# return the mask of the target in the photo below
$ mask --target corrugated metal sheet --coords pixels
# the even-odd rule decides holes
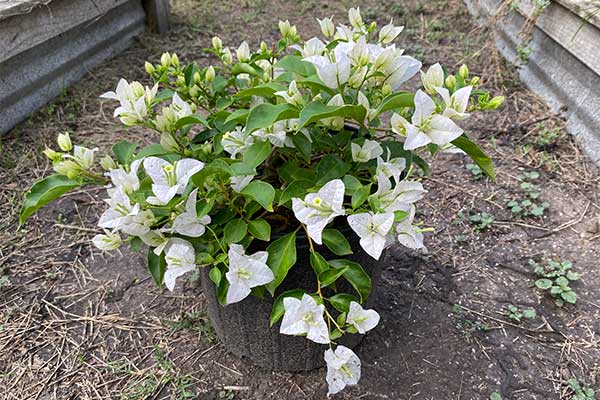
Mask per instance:
[[[28,14],[16,15],[4,20],[0,24],[0,133],[6,132],[33,112],[58,95],[62,89],[80,78],[96,65],[131,45],[133,37],[143,32],[145,16],[143,8],[140,0],[94,0],[95,7],[91,10],[87,4],[91,0],[57,0],[45,6],[50,9],[37,9]],[[15,26],[15,21],[22,26],[36,21],[26,21],[27,18],[39,19],[42,12],[48,13],[48,24],[39,26],[40,31],[37,37],[44,36],[44,40],[28,48],[22,44],[35,43],[33,39],[24,41],[6,40],[10,28]],[[71,12],[63,14],[69,21],[60,20],[60,7],[67,7]],[[20,45],[18,53],[7,58],[7,54],[14,51]],[[64,30],[56,30],[56,26],[62,26]],[[52,7],[56,7],[57,12],[52,14]],[[25,29],[17,32],[25,34]],[[15,38],[14,34],[8,38]]]

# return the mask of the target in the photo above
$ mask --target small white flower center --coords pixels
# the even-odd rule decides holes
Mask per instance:
[[[177,168],[173,165],[168,165],[163,167],[163,172],[164,170],[165,177],[169,186],[173,186],[177,184],[176,169]]]
[[[346,364],[344,364],[340,367],[340,371],[349,378],[352,378],[353,376],[352,372]]]
[[[302,317],[302,321],[306,323],[306,324],[310,326],[314,326],[318,325],[314,318],[314,317],[313,313],[307,313]]]
[[[253,273],[248,270],[244,268],[239,268],[237,272],[238,277],[241,279],[247,280],[251,278],[253,275]]]

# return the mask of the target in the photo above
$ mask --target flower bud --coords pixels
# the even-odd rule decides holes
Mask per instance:
[[[454,90],[456,83],[456,79],[453,75],[449,75],[446,79],[445,81],[445,85],[448,89],[453,90]]]
[[[165,150],[175,152],[179,151],[179,146],[176,140],[171,133],[166,132],[161,135],[160,140],[160,144]]]
[[[393,25],[393,21],[390,21],[390,23],[382,28],[379,33],[379,41],[385,44],[390,43],[395,40],[397,36],[401,33],[404,27],[397,27]]]
[[[155,67],[150,62],[146,61],[145,64],[145,69],[148,74],[151,75],[155,72]]]
[[[328,38],[333,36],[335,33],[335,27],[332,20],[333,17],[326,17],[321,20],[317,19],[319,23],[322,32],[324,36]]]
[[[115,162],[109,155],[106,155],[100,159],[100,164],[103,169],[107,171],[118,168]]]
[[[62,158],[62,154],[51,149],[47,147],[43,152],[43,153],[47,158],[53,162],[57,162],[61,160]]]
[[[477,86],[480,80],[480,77],[476,76],[471,79],[471,86]]]
[[[58,162],[58,163],[54,165],[54,169],[58,174],[66,176],[70,179],[75,179],[80,174],[81,168],[76,162],[69,160]]]
[[[171,65],[171,57],[169,53],[167,52],[165,53],[163,53],[160,60],[163,67],[167,67]]]
[[[205,74],[205,78],[207,82],[211,82],[214,81],[215,77],[215,70],[213,66],[209,66],[206,71]]]
[[[224,64],[229,65],[233,62],[233,57],[230,50],[227,47],[223,49],[222,60]]]
[[[179,61],[178,57],[176,53],[173,53],[172,57],[171,55],[171,65],[175,66],[173,67],[178,67],[179,65]]]
[[[377,23],[374,21],[373,21],[369,24],[368,31],[369,33],[373,32],[376,28],[377,27]]]
[[[459,76],[464,80],[466,80],[468,78],[469,74],[469,70],[467,66],[468,65],[463,64],[459,69]]]
[[[268,52],[268,46],[265,41],[261,41],[260,46],[261,51],[264,53]]]
[[[239,62],[245,62],[249,60],[250,58],[250,51],[248,43],[244,40],[240,45],[236,51],[236,55]]]
[[[289,21],[288,20],[282,21],[280,20],[278,24],[280,32],[282,36],[282,37],[286,37],[289,35],[290,35],[292,27]]]
[[[349,19],[350,23],[353,27],[358,28],[360,29],[363,25],[362,17],[361,16],[359,7],[355,7],[357,8],[350,8],[348,14]]]
[[[202,80],[201,81],[201,76],[199,72],[197,71],[196,71],[193,76],[194,83],[199,84]]]
[[[381,91],[383,96],[386,96],[392,93],[393,90],[390,84],[388,83],[386,83],[382,86]]]
[[[196,85],[195,85],[191,87],[189,91],[189,95],[192,97],[197,97],[199,93],[199,87]]]
[[[214,50],[218,52],[220,52],[222,49],[222,42],[220,38],[216,36],[212,38],[212,45]]]
[[[421,80],[425,90],[428,94],[433,95],[437,93],[435,89],[437,87],[442,87],[444,84],[444,73],[442,68],[440,64],[436,63],[429,68],[426,73],[421,72]]]
[[[176,85],[179,86],[184,86],[185,84],[185,77],[183,75],[179,75],[176,80]]]
[[[105,231],[106,234],[100,234],[95,236],[92,240],[93,244],[99,249],[105,251],[114,250],[120,247],[122,243],[122,240],[119,234],[113,232]]]
[[[60,134],[58,135],[57,140],[58,145],[61,150],[67,152],[72,150],[73,146],[68,132],[64,132],[66,133]]]
[[[504,102],[505,99],[504,96],[496,96],[490,100],[487,106],[488,109],[495,110],[499,108]]]
[[[356,70],[355,72],[349,79],[348,83],[351,88],[358,88],[363,85],[366,75],[368,71],[368,67],[367,66],[363,66]]]

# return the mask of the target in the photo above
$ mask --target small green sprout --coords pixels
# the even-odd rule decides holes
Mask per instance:
[[[579,381],[575,378],[572,378],[567,381],[568,385],[574,392],[570,400],[595,400],[595,390],[590,387],[583,387]]]
[[[524,319],[534,319],[537,315],[535,309],[520,309],[519,307],[512,305],[506,306],[508,313],[508,318],[520,323],[524,317]]]
[[[484,212],[482,213],[478,213],[470,216],[468,221],[475,225],[476,229],[481,231],[487,229],[493,225],[494,219],[494,215]]]
[[[577,294],[570,286],[571,282],[576,281],[580,279],[580,274],[572,271],[572,264],[570,261],[548,260],[544,265],[537,263],[533,260],[529,260],[529,264],[534,267],[534,273],[540,278],[536,280],[535,285],[540,289],[546,291],[548,289],[557,306],[562,307],[565,302],[572,304],[576,304],[577,300]]]

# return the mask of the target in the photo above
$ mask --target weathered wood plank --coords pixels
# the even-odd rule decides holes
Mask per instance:
[[[27,15],[17,15],[4,19],[0,24],[0,63],[28,49],[59,35],[64,32],[86,22],[90,23],[100,18],[112,9],[127,2],[127,0],[82,0],[78,1],[66,0],[55,0],[42,7],[33,8]]]
[[[166,33],[170,28],[169,15],[170,13],[169,0],[143,0],[143,4],[146,14],[146,23],[150,31],[161,34]]]

